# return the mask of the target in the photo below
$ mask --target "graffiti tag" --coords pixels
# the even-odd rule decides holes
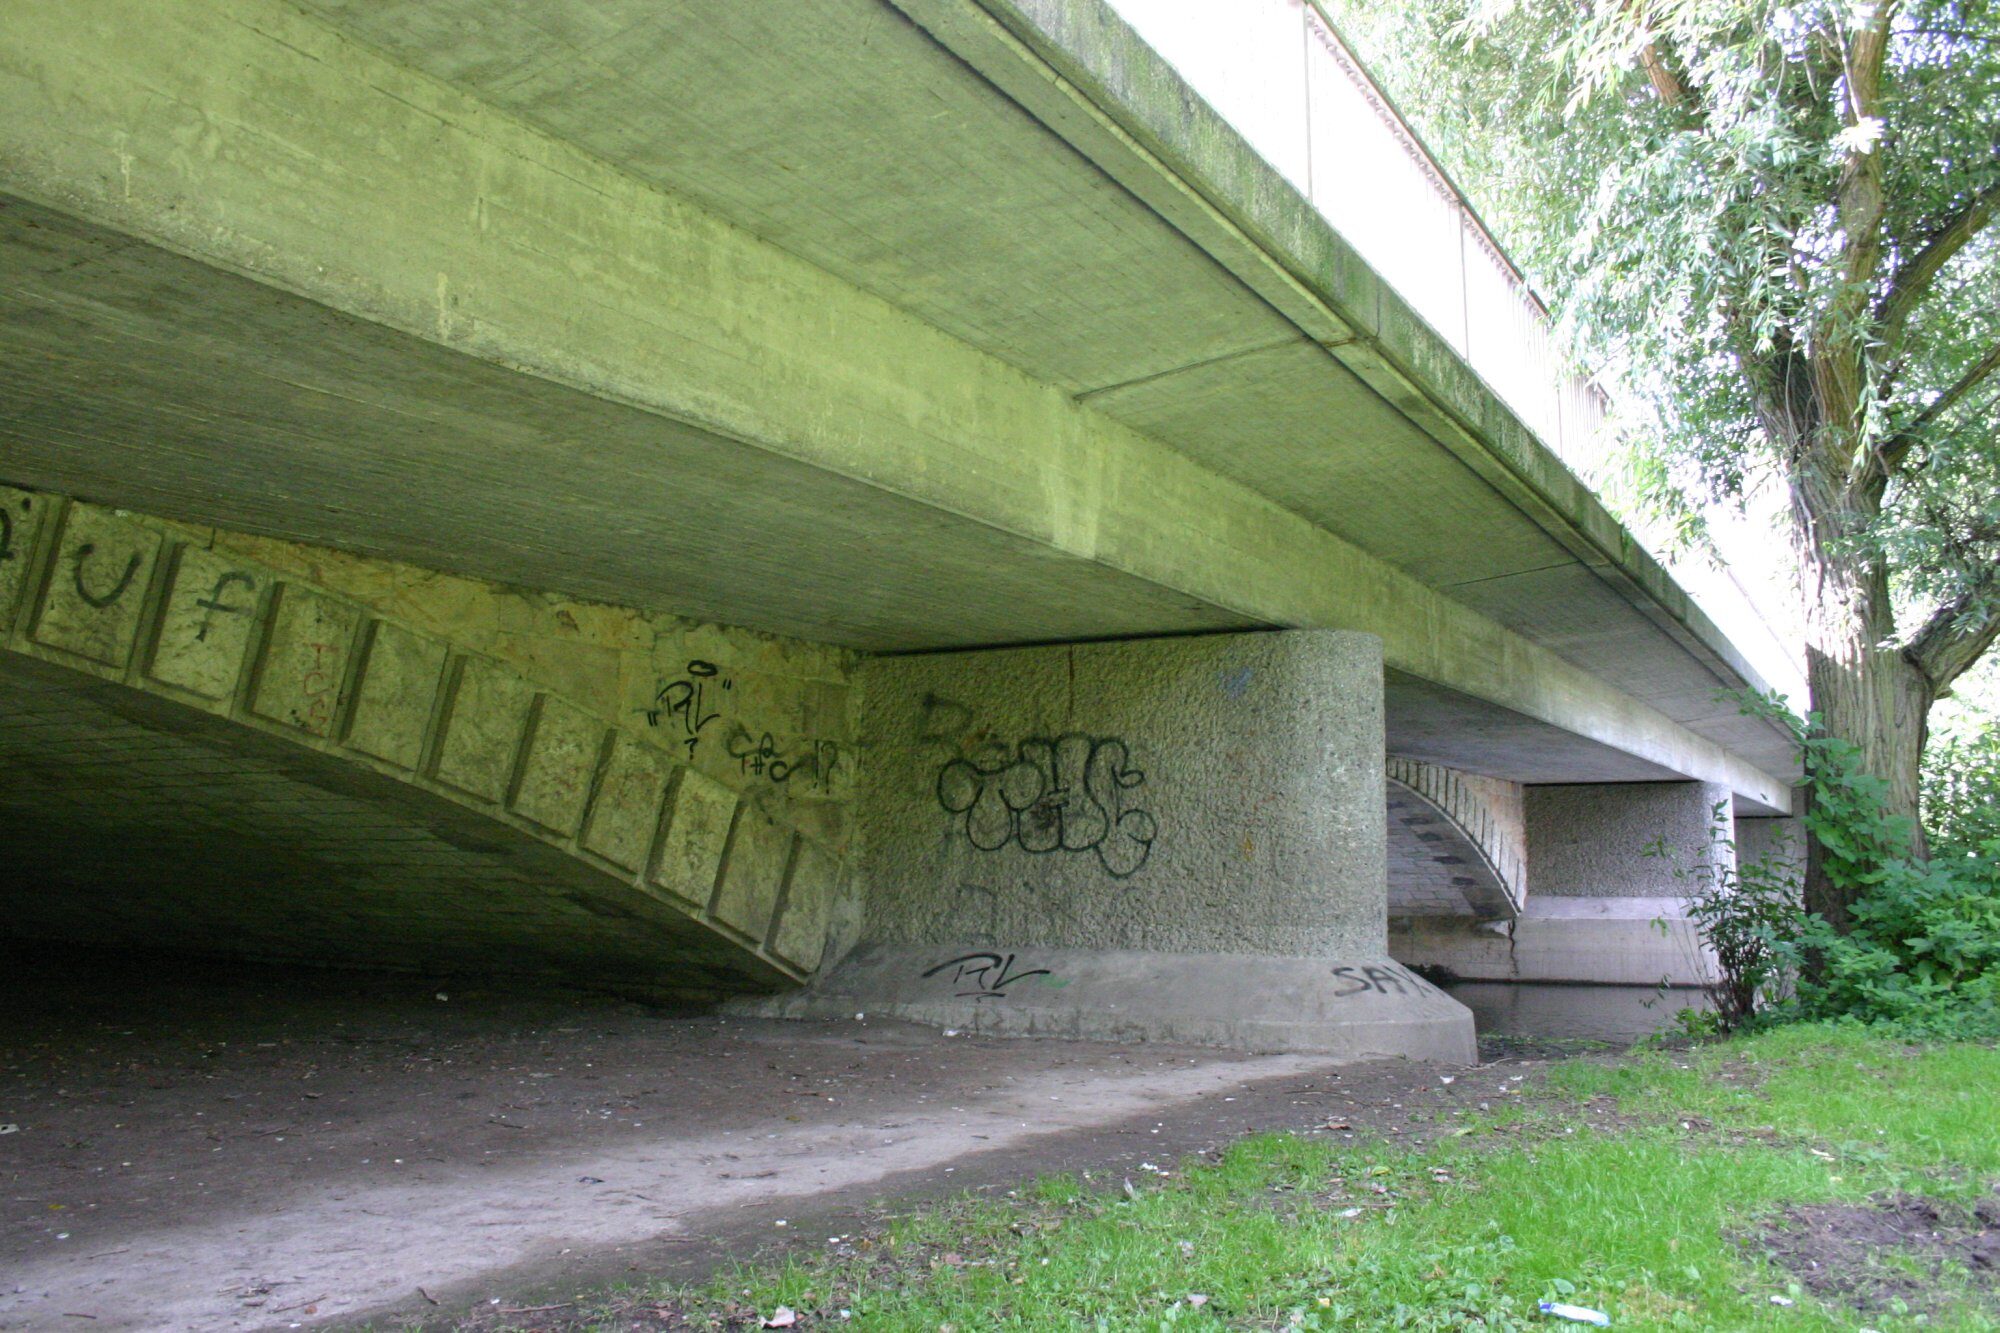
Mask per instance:
[[[955,998],[983,999],[1004,998],[1008,986],[1032,977],[1053,975],[1048,968],[1015,971],[1016,955],[981,952],[963,955],[938,964],[921,974],[924,979],[932,978],[949,969],[954,969],[950,980],[952,985],[969,985],[971,989],[956,991]]]
[[[1344,965],[1334,967],[1331,972],[1345,987],[1333,992],[1333,998],[1342,998],[1367,992],[1402,995],[1412,993],[1422,994],[1429,986],[1399,966],[1360,966]]]
[[[975,849],[994,852],[1014,842],[1031,854],[1095,852],[1106,873],[1123,880],[1145,865],[1158,829],[1152,814],[1131,804],[1131,794],[1145,782],[1145,773],[1131,763],[1124,740],[1069,733],[1053,738],[1035,737],[1019,741],[1012,756],[993,760],[957,758],[941,766],[936,783],[937,800],[947,813],[964,816],[963,829]]]
[[[96,549],[94,544],[86,542],[76,547],[73,554],[73,576],[75,590],[80,598],[94,608],[102,609],[110,606],[122,596],[131,584],[143,562],[142,555],[135,551],[130,555],[122,573],[106,593],[93,593],[86,583],[84,568],[86,562]]]
[[[733,689],[733,681],[720,677],[719,669],[711,662],[694,658],[687,663],[682,677],[664,685],[658,690],[650,707],[642,710],[648,725],[656,728],[664,726],[679,732],[691,761],[699,742],[701,730],[719,718],[720,713],[707,708],[711,687],[724,691]]]

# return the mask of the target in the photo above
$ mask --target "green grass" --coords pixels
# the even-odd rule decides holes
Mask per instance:
[[[1608,1311],[1617,1329],[1805,1330],[2000,1327],[1950,1274],[1927,1316],[1821,1307],[1784,1273],[1769,1271],[1739,1239],[1787,1202],[1859,1201],[1887,1189],[1966,1201],[2000,1177],[2000,1051],[1976,1045],[1912,1047],[1888,1039],[1800,1028],[1701,1050],[1555,1065],[1545,1090],[1419,1150],[1275,1134],[1241,1142],[1215,1162],[1189,1164],[1135,1192],[1062,1178],[1044,1181],[1013,1202],[962,1202],[899,1225],[855,1257],[738,1271],[702,1290],[652,1293],[692,1320],[725,1326],[784,1304],[819,1322],[882,1330],[1332,1328],[1429,1329],[1555,1327],[1535,1310],[1548,1297]],[[1610,1097],[1618,1110],[1609,1127],[1593,1128],[1578,1111],[1583,1099]]]

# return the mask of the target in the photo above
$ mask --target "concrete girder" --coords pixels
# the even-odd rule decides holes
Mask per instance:
[[[841,858],[769,808],[696,771],[652,733],[535,684],[508,666],[289,573],[273,570],[169,525],[44,494],[0,490],[0,808],[17,879],[6,914],[9,934],[438,970],[454,967],[563,973],[633,990],[709,996],[771,989],[808,977],[822,961]]]
[[[851,493],[924,513],[938,545],[989,543],[1028,581],[1052,573],[1093,589],[1064,635],[1096,634],[1252,625],[1342,627],[1380,634],[1389,666],[1673,772],[1724,782],[1759,808],[1785,809],[1787,788],[1749,759],[1274,501],[914,316],[460,90],[393,61],[274,0],[201,0],[168,13],[134,3],[11,9],[0,59],[0,184],[92,234],[139,237],[131,259],[145,269],[154,245],[263,284],[273,325],[289,293],[305,299],[341,356],[353,355],[364,399],[409,356],[382,328],[473,359],[467,378],[501,367],[525,373],[532,394],[573,391],[646,423],[617,444],[635,477],[664,437],[697,435],[731,457],[766,457],[793,469],[805,508]],[[452,540],[402,509],[427,472],[461,467],[468,444],[420,427],[358,505],[276,488],[217,490],[226,459],[195,421],[172,422],[175,477],[96,474],[92,492],[200,520],[229,503],[233,524],[291,537],[384,552],[471,572]],[[259,344],[259,327],[203,328],[200,306],[148,307],[115,311],[170,366],[175,337],[197,332],[219,347]],[[11,433],[8,476],[70,487],[88,462],[53,431]],[[941,646],[955,641],[931,606],[885,599],[859,646]],[[604,532],[640,533],[661,520],[624,490],[562,497]],[[90,306],[89,270],[49,267],[33,316]],[[748,579],[722,587],[736,621],[806,631]],[[986,633],[1022,601],[998,580],[971,586],[954,603],[983,610]],[[247,417],[325,389],[284,383],[280,372],[245,400]],[[467,492],[453,506],[477,532],[503,521],[492,496]],[[61,345],[74,378],[105,378],[104,369],[70,341]],[[53,422],[73,439],[105,433],[81,407]],[[28,319],[10,319],[27,354],[53,354]],[[773,557],[809,579],[816,553],[792,546]],[[251,423],[256,445],[289,466],[283,440]],[[553,558],[539,586],[575,587]],[[656,584],[627,601],[670,605]]]

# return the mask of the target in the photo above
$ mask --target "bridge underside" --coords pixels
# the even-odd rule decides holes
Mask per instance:
[[[202,712],[63,667],[0,651],[0,856],[10,868],[0,904],[11,937],[333,965],[552,975],[644,992],[710,996],[773,987],[784,977],[680,914],[529,836],[397,780]]]
[[[1249,628],[1273,623],[936,507],[672,419],[390,330],[0,194],[1,479],[183,519],[503,582],[877,651],[892,652]],[[1669,780],[1673,767],[1392,665],[1386,676],[1390,750],[1438,764],[1527,782]]]

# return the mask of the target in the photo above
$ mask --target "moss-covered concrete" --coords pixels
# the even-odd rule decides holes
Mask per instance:
[[[10,278],[8,476],[197,519],[473,573],[874,647],[1268,625],[1361,629],[1381,636],[1390,667],[1659,769],[1727,783],[1747,802],[1779,809],[1787,793],[1707,701],[1714,665],[1630,607],[1610,609],[1635,635],[1600,657],[1518,606],[1479,611],[1471,572],[1444,590],[1355,542],[1337,505],[1316,512],[1205,465],[1097,389],[1286,341],[1382,349],[1421,392],[1322,361],[1424,429],[1383,426],[1385,446],[1438,450],[1426,413],[1481,432],[1459,464],[1497,491],[1491,522],[1577,540],[1489,465],[1508,430],[1450,387],[1464,376],[1382,312],[1366,327],[1312,313],[1366,305],[1369,281],[1302,217],[1223,266],[1139,192],[1053,130],[1090,117],[1080,106],[1030,111],[1001,85],[1046,77],[1047,64],[967,68],[904,16],[858,0],[803,27],[824,44],[793,68],[762,46],[706,70],[677,60],[672,39],[602,48],[668,64],[593,68],[567,36],[549,82],[502,89],[522,69],[428,7],[318,5],[316,19],[275,0],[197,0],[170,10],[110,0],[85,12],[40,3],[10,9],[0,60],[0,186],[25,203],[2,210]],[[914,209],[992,207],[992,186],[934,153],[988,151],[1024,224],[984,288],[965,267],[858,262],[888,248],[840,201],[881,196],[882,170],[915,172],[898,187]],[[687,185],[648,115],[604,124],[627,139],[584,146],[550,118],[594,77],[688,108],[705,105],[699,78],[757,78],[773,111],[701,140],[716,171]],[[782,210],[789,83],[818,72],[923,91],[814,126],[790,213]],[[1071,305],[1127,331],[1088,365],[1063,361]],[[1263,190],[1255,166],[1216,157],[1203,191]],[[956,254],[947,215],[921,212],[940,263]],[[669,99],[643,79],[664,68],[685,81]],[[1208,293],[1187,313],[1147,293]],[[1135,264],[1153,277],[1136,287],[1105,286]],[[1480,767],[1504,774],[1505,747],[1490,747]],[[1301,269],[1278,242],[1323,256]],[[593,422],[582,439],[563,432],[565,415]],[[364,411],[371,429],[342,433],[339,422]]]
[[[699,994],[774,987],[818,968],[845,883],[842,864],[855,762],[847,705],[849,656],[834,650],[524,592],[2,488],[0,587],[0,845],[14,869],[0,904],[0,934],[404,967],[567,972],[601,984]]]

